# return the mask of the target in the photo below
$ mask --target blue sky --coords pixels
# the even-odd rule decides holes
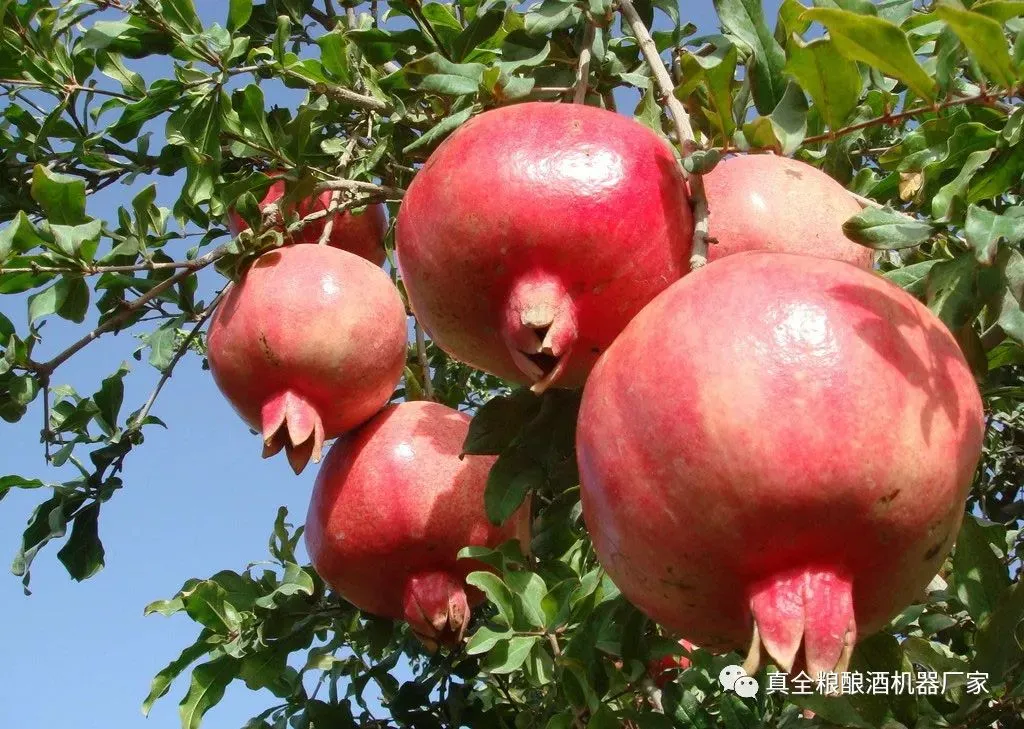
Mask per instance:
[[[3,649],[0,689],[0,726],[27,729],[73,726],[83,729],[177,729],[177,704],[187,685],[180,681],[145,720],[139,709],[153,675],[195,637],[198,629],[186,618],[143,617],[143,607],[152,600],[169,597],[190,577],[204,577],[224,568],[239,570],[266,555],[266,543],[278,505],[287,505],[293,522],[303,522],[316,468],[294,477],[283,458],[260,460],[260,444],[225,403],[196,356],[188,356],[179,365],[154,410],[170,429],[149,428],[145,445],[129,456],[123,474],[125,488],[103,507],[100,530],[106,550],[106,568],[85,583],[73,583],[55,557],[57,548],[48,547],[33,564],[32,597],[24,597],[19,578],[0,573],[0,645]],[[134,369],[126,381],[125,413],[142,405],[156,381],[157,373],[146,364],[130,359],[137,342],[129,333],[100,338],[59,370],[57,379],[90,394],[125,359]],[[62,475],[45,467],[39,437],[41,414],[39,401],[18,425],[0,424],[0,475],[15,474],[57,482]],[[268,692],[253,693],[237,682],[206,719],[209,727],[237,727],[276,701]],[[12,559],[28,514],[45,496],[40,491],[14,492],[0,502],[0,559]],[[89,214],[112,220],[119,205],[128,205],[135,192],[152,180],[141,180],[131,188],[114,186],[89,199]],[[42,359],[74,339],[77,328],[55,320],[47,325]],[[683,4],[684,20],[694,21],[705,31],[714,30],[711,0]],[[201,0],[197,2],[205,23],[225,22],[227,0]],[[0,310],[23,329],[26,318],[24,297],[0,298]],[[153,177],[159,189],[157,204],[171,206],[182,181]],[[165,73],[159,61],[128,62],[150,80]],[[267,104],[295,102],[267,87]],[[779,3],[768,0],[770,24]]]

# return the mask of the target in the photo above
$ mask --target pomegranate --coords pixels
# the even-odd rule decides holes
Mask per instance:
[[[646,302],[687,271],[693,228],[686,186],[670,147],[653,132],[627,117],[589,106],[534,102],[494,109],[468,121],[438,147],[411,184],[403,201],[396,232],[398,263],[414,311],[439,347],[468,364],[510,380],[531,384],[537,393],[553,385],[580,387],[597,358]]]
[[[848,239],[842,229],[843,223],[861,210],[861,206],[844,187],[820,170],[797,160],[768,154],[734,156],[720,162],[703,180],[709,208],[709,236],[717,241],[709,246],[709,262],[741,251],[768,250],[837,259],[869,270],[873,264],[873,251]]]
[[[750,647],[748,671],[756,670],[762,646],[783,669],[791,671],[800,648],[807,672],[842,670],[857,637],[871,634],[922,593],[953,544],[982,443],[983,415],[979,393],[961,351],[945,326],[913,297],[875,275],[842,262],[789,254],[755,252],[738,254],[695,272],[664,292],[631,322],[597,365],[585,389],[576,433],[583,511],[598,557],[627,598],[656,621],[711,651]]]
[[[470,607],[481,602],[483,595],[464,584],[466,574],[487,567],[473,560],[457,560],[458,551],[469,545],[495,546],[516,537],[525,549],[529,543],[529,504],[525,505],[500,527],[491,524],[485,514],[483,498],[488,474],[495,457],[460,456],[471,418],[435,402],[415,401],[390,406],[358,430],[335,442],[318,474],[306,522],[305,539],[314,568],[334,590],[363,611],[389,618],[405,620],[429,648],[459,643],[469,622]]]
[[[661,689],[674,680],[680,671],[688,668],[693,664],[688,655],[670,654],[648,662],[647,667],[647,674],[658,688]],[[695,649],[694,644],[682,638],[679,643],[687,653]]]
[[[333,219],[332,228],[326,244],[358,255],[377,265],[382,265],[386,259],[383,239],[387,229],[387,224],[383,204],[368,205],[360,215],[346,210],[311,222],[296,233],[290,242],[315,244],[319,242],[329,219]],[[300,201],[295,207],[294,211],[300,219],[316,212],[329,210],[332,192],[326,191],[315,197]],[[284,180],[276,180],[271,184],[259,206],[261,210],[281,200],[286,192]],[[232,209],[229,213],[229,229],[234,236],[250,227],[237,212]],[[280,175],[281,171],[271,171],[270,176]]]
[[[350,253],[326,246],[292,246],[274,250],[260,256],[237,284],[233,285],[212,318],[208,338],[208,358],[215,382],[243,419],[263,435],[265,458],[285,449],[293,470],[299,474],[310,459],[319,462],[324,439],[336,437],[366,421],[388,401],[405,367],[407,321],[404,306],[388,275],[379,268]]]

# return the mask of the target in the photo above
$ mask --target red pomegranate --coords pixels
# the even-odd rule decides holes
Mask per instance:
[[[470,607],[482,601],[482,594],[465,586],[466,574],[486,567],[472,560],[457,560],[458,551],[469,545],[495,546],[517,537],[525,550],[529,544],[529,504],[525,505],[500,528],[491,524],[485,515],[483,496],[493,457],[460,456],[470,417],[434,402],[414,401],[388,407],[364,426],[339,440],[331,449],[318,475],[306,522],[305,539],[314,568],[334,590],[361,610],[384,617],[405,620],[429,648],[460,642],[470,618]]]
[[[291,242],[315,244],[319,242],[329,219],[334,218],[327,244],[358,255],[379,266],[387,259],[382,240],[388,228],[383,204],[368,205],[360,215],[347,210],[311,222],[295,234]],[[329,210],[332,192],[326,191],[315,197],[301,201],[295,206],[294,213],[301,218],[316,212]],[[283,198],[286,190],[284,180],[276,180],[271,184],[259,206],[261,210]],[[250,226],[232,209],[229,213],[229,230],[236,236]],[[281,171],[272,171],[267,174],[273,176],[280,175]]]
[[[285,247],[263,254],[228,293],[212,318],[208,338],[208,358],[215,381],[245,422],[263,434],[265,458],[284,448],[295,472],[300,473],[310,459],[318,463],[324,439],[336,437],[366,421],[387,402],[402,374],[405,362],[407,322],[404,306],[387,273],[363,259],[334,247],[305,245]]]
[[[763,648],[783,669],[791,670],[802,642],[806,671],[841,670],[857,637],[873,633],[922,592],[953,544],[982,443],[983,415],[979,393],[961,351],[945,326],[914,298],[879,277],[842,262],[797,255],[755,252],[735,255],[693,273],[663,293],[633,320],[594,369],[584,392],[576,435],[584,513],[599,559],[626,596],[657,622],[712,651],[751,646],[751,672]]]
[[[844,187],[820,170],[797,160],[768,154],[751,154],[731,157],[720,162],[703,180],[709,208],[709,235],[718,242],[709,246],[709,262],[738,252],[760,250],[802,254],[844,261],[866,269],[872,269],[873,252],[847,238],[842,229],[843,223],[861,210],[861,206]]]
[[[670,147],[649,129],[626,117],[593,107],[537,102],[491,110],[465,123],[433,153],[405,195],[397,224],[398,263],[414,311],[439,346],[457,359],[510,380],[532,384],[538,392],[553,384],[566,387],[580,386],[596,360],[633,316],[658,293],[688,270],[693,225],[685,183]]]

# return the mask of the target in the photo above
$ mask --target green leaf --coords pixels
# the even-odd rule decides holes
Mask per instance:
[[[509,627],[514,624],[514,611],[512,595],[507,585],[495,574],[485,571],[477,571],[469,574],[466,579],[467,584],[476,587],[482,591],[490,602],[495,605],[498,611],[498,620]]]
[[[968,322],[976,308],[974,293],[974,282],[977,266],[973,257],[969,255],[961,255],[954,259],[941,261],[933,266],[929,274],[926,293],[929,308],[955,332]]]
[[[946,222],[955,216],[955,209],[957,201],[962,202],[967,193],[968,187],[972,178],[995,153],[994,149],[971,151],[955,178],[940,189],[932,199],[932,217],[938,222]]]
[[[446,117],[440,122],[408,145],[402,151],[406,154],[420,148],[434,145],[460,126],[472,116],[477,109],[475,107],[471,107]]]
[[[975,621],[980,624],[992,611],[1010,583],[1005,566],[993,550],[993,546],[1005,544],[1005,530],[999,525],[982,525],[973,515],[965,515],[952,558],[953,573],[957,595]]]
[[[99,411],[99,417],[104,421],[107,430],[111,432],[116,429],[120,410],[123,403],[124,391],[124,378],[130,369],[124,363],[118,371],[103,380],[100,389],[93,397]]]
[[[35,248],[43,247],[45,243],[24,211],[18,211],[14,218],[0,233],[0,264],[4,263],[12,254],[28,252]]]
[[[206,712],[220,701],[228,684],[238,675],[240,660],[224,654],[217,659],[200,665],[192,672],[190,689],[178,707],[182,729],[198,729]]]
[[[86,182],[80,178],[52,172],[38,163],[34,168],[31,187],[31,197],[40,205],[50,223],[70,225],[77,225],[87,222],[85,211],[86,205]]]
[[[831,39],[821,38],[805,44],[796,36],[788,49],[789,57],[784,70],[796,80],[811,99],[829,127],[834,130],[842,127],[859,102],[862,82],[856,63],[846,58],[839,52]]]
[[[576,7],[573,2],[565,0],[544,0],[540,7],[526,14],[524,20],[524,28],[527,34],[534,36],[545,36],[569,21]]]
[[[464,59],[475,50],[483,45],[497,34],[505,17],[505,10],[501,8],[493,8],[482,14],[477,15],[466,27],[455,40],[452,45],[454,59],[460,61]]]
[[[819,22],[827,28],[837,49],[849,59],[863,62],[904,83],[919,96],[929,101],[933,100],[935,95],[935,84],[933,80],[917,61],[904,32],[897,26],[882,18],[831,8],[816,8],[805,11],[803,18]]]
[[[165,21],[174,28],[184,33],[197,34],[201,32],[203,28],[192,0],[161,0],[161,14]]]
[[[142,705],[142,714],[147,717],[155,701],[166,695],[173,681],[189,666],[209,651],[211,647],[208,641],[212,634],[207,630],[203,630],[196,641],[181,651],[179,656],[158,672],[152,681],[150,691]]]
[[[487,655],[481,666],[482,671],[492,674],[507,674],[517,671],[526,661],[534,645],[540,640],[540,636],[516,636],[507,641],[499,642]]]
[[[219,584],[211,580],[204,580],[183,592],[184,609],[193,620],[216,632],[226,634],[236,630],[239,626],[240,622],[238,611],[230,604],[227,591]]]
[[[1003,28],[1000,23],[979,13],[957,7],[947,2],[943,2],[934,6],[934,13],[951,27],[991,81],[1007,89],[1013,88],[1016,82],[1016,73],[1004,33]]]
[[[10,490],[17,488],[26,489],[32,489],[41,488],[47,485],[47,484],[37,479],[26,479],[22,477],[14,475],[0,477],[0,500],[2,500]]]
[[[264,608],[273,608],[279,604],[278,598],[299,594],[313,595],[315,585],[312,577],[296,563],[286,563],[285,572],[279,585],[269,594],[260,598],[255,601],[256,606]]]
[[[462,450],[463,454],[482,455],[498,455],[508,447],[526,424],[535,417],[540,408],[542,400],[526,388],[522,388],[507,396],[501,395],[492,398],[479,409],[471,422]]]
[[[653,86],[649,86],[644,92],[634,112],[634,118],[649,128],[659,133],[662,133],[662,108],[658,102],[656,93]]]
[[[547,592],[547,587],[543,579],[535,573],[524,571],[515,571],[505,574],[505,581],[515,597],[516,603],[520,609],[516,613],[522,615],[532,627],[543,628],[547,622],[542,605],[542,601]]]
[[[853,241],[877,250],[895,250],[920,245],[931,237],[933,228],[928,222],[917,220],[887,207],[881,208],[867,207],[843,224],[843,232]]]
[[[1006,259],[1002,264],[1003,276],[1006,287],[1002,300],[999,304],[998,323],[1007,335],[1019,342],[1024,343],[1024,256],[1018,249],[1010,249],[1001,257]]]
[[[82,250],[88,246],[94,246],[99,240],[102,230],[102,224],[100,220],[93,220],[86,223],[74,226],[54,224],[49,224],[48,228],[54,239],[57,249],[66,256],[77,258],[82,255]]]
[[[985,265],[989,265],[993,262],[1001,240],[1011,245],[1024,241],[1024,206],[1011,207],[1003,214],[998,214],[975,205],[969,205],[964,230],[967,243],[975,253],[977,260]]]
[[[94,501],[78,511],[74,518],[71,534],[64,546],[58,551],[57,556],[74,580],[81,581],[93,576],[104,567],[104,549],[98,534],[98,519],[100,511],[100,502]]]
[[[476,94],[478,87],[478,83],[462,76],[447,74],[432,74],[422,78],[416,87],[422,90],[454,96],[458,96]]]
[[[767,27],[760,0],[714,0],[714,5],[724,28],[752,50],[753,58],[748,62],[747,70],[751,80],[751,89],[757,109],[763,115],[769,115],[783,99],[786,85],[782,73],[786,58],[782,48]]]
[[[795,83],[789,83],[783,96],[769,117],[770,123],[776,138],[782,147],[782,154],[789,155],[798,149],[806,135],[807,125],[807,103],[803,92]]]
[[[703,175],[712,171],[721,159],[721,152],[716,149],[713,148],[704,150],[697,150],[688,155],[682,160],[682,164],[685,170],[690,174]]]
[[[477,630],[468,642],[465,649],[467,654],[472,655],[476,655],[490,651],[499,641],[508,640],[513,636],[512,630],[495,631],[485,626]]]
[[[341,32],[336,30],[325,34],[317,39],[321,54],[321,60],[325,69],[336,77],[344,84],[351,84],[351,76],[348,59],[348,45],[345,35]]]
[[[884,274],[887,279],[918,298],[924,298],[928,276],[932,267],[940,261],[932,259],[889,271]]]
[[[248,22],[252,13],[252,0],[229,0],[229,9],[226,24],[228,31],[236,31]]]
[[[487,516],[492,523],[498,525],[504,523],[523,503],[528,493],[543,486],[545,479],[544,469],[535,462],[531,453],[526,448],[513,446],[501,454],[490,470],[484,497]]]
[[[1020,661],[1022,654],[1021,644],[1018,637],[1021,622],[1024,618],[1024,584],[1018,581],[1004,593],[995,608],[980,626],[976,638],[976,654],[974,662],[974,669],[988,674],[987,678],[990,686],[997,685],[1001,682],[1009,667]]]

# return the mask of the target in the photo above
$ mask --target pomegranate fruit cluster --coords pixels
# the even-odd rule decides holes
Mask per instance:
[[[628,600],[691,647],[747,651],[749,672],[767,656],[785,670],[842,670],[857,640],[878,629],[922,593],[953,545],[983,440],[983,412],[977,385],[954,337],[925,306],[872,271],[872,253],[845,237],[842,226],[861,206],[839,183],[805,163],[766,154],[729,157],[704,176],[710,238],[709,265],[689,272],[694,225],[686,180],[668,143],[646,127],[611,112],[577,104],[523,103],[483,113],[462,126],[437,148],[408,188],[396,224],[397,262],[413,311],[439,348],[470,365],[541,392],[550,387],[584,387],[576,440],[583,513],[599,559]],[[483,565],[455,559],[461,547],[529,539],[529,500],[501,527],[487,522],[482,499],[493,458],[460,455],[469,417],[436,403],[412,402],[385,407],[404,367],[407,327],[402,300],[379,264],[381,224],[363,220],[357,234],[339,217],[329,246],[295,245],[263,255],[220,305],[210,331],[210,362],[217,382],[245,420],[262,432],[267,454],[284,448],[296,470],[319,457],[324,439],[340,436],[319,472],[305,534],[314,567],[339,594],[368,612],[406,621],[428,646],[459,643],[480,594],[465,585],[465,575]],[[670,658],[650,669],[657,678],[688,661]]]

